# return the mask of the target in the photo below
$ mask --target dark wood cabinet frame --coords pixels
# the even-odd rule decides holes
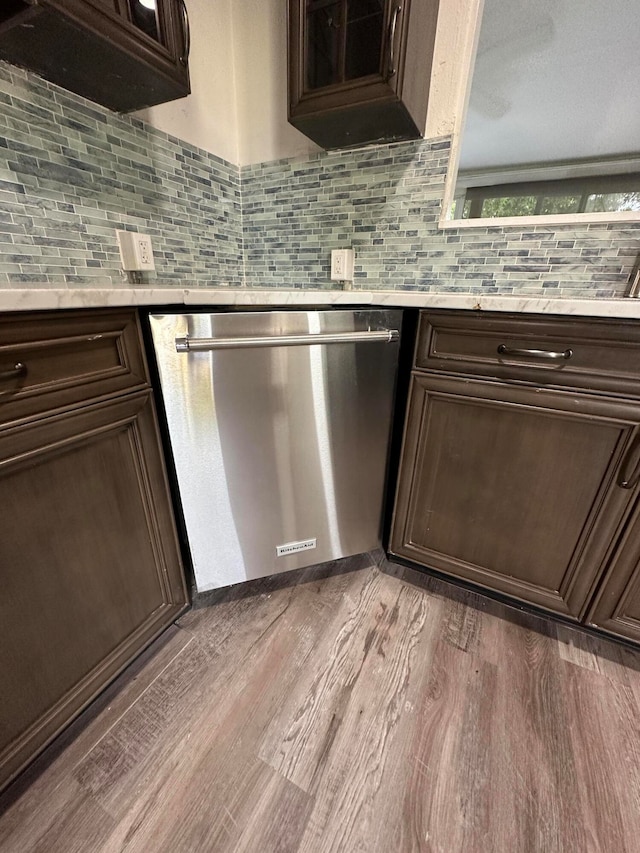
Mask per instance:
[[[425,567],[517,603],[521,602],[635,643],[640,643],[640,326],[635,322],[444,311],[423,311],[420,320],[389,551],[407,564]],[[522,505],[522,513],[499,512],[501,496],[495,495],[495,514],[482,501],[491,493],[477,481],[493,467],[501,472],[494,480],[504,486],[511,468],[520,477],[515,502]],[[501,356],[498,347],[560,352],[572,348],[570,360]],[[541,561],[521,560],[524,566],[534,565],[535,578],[499,559],[500,553],[517,554],[519,548],[523,554],[541,554]],[[484,535],[496,542],[495,552],[469,545],[476,521],[464,511],[482,517]],[[526,513],[526,494],[546,500],[549,511],[535,535],[536,512]],[[565,451],[559,451],[535,426],[544,425],[549,436],[564,435]],[[461,442],[466,443],[460,453],[470,469],[465,483],[454,455]],[[559,537],[555,543],[542,542],[537,534],[546,525]],[[489,423],[501,430],[499,447],[486,438]],[[474,416],[484,423],[484,438],[474,436]],[[425,519],[432,515],[441,527],[434,533]],[[567,556],[554,563],[554,547]],[[485,557],[480,561],[464,557],[475,553]],[[499,547],[501,537],[515,548]],[[570,483],[560,479],[568,470]],[[525,524],[512,524],[515,517]]]
[[[289,72],[289,122],[323,148],[330,149],[417,138],[424,134],[438,11],[438,0],[405,0],[385,3],[385,24],[379,73],[310,91],[306,89],[304,12],[306,0],[289,0]],[[397,21],[394,50],[396,74],[389,75],[389,22],[396,8],[400,8]]]
[[[0,657],[0,676],[4,686],[3,723],[0,741],[0,789],[15,777],[85,706],[189,605],[157,421],[137,317],[134,310],[8,316],[1,323],[0,367],[15,362],[16,354],[29,349],[26,379],[31,363],[35,376],[31,387],[4,383],[0,401],[0,477],[7,496],[0,519],[2,597],[0,607],[3,641]]]
[[[446,377],[414,375],[401,469],[412,473],[402,478],[397,498],[392,553],[576,620],[583,616],[614,537],[630,507],[632,494],[619,486],[620,467],[640,426],[640,402],[612,401],[586,395],[578,401],[574,394],[537,391],[522,387]],[[495,495],[495,507],[487,506],[482,535],[494,540],[497,552],[500,538],[516,543],[525,555],[537,550],[551,555],[557,544],[570,554],[562,575],[553,574],[541,557],[537,582],[518,575],[515,564],[512,572],[498,570],[490,561],[475,564],[457,555],[466,551],[464,536],[474,537],[474,519],[462,515],[434,515],[438,522],[453,527],[442,536],[447,542],[458,537],[459,551],[440,551],[422,537],[423,515],[432,513],[444,496],[447,509],[466,506],[479,509],[468,496],[482,470],[466,470],[467,481],[449,482],[446,495],[433,494],[433,488],[448,479],[446,454],[431,438],[434,404],[444,407],[452,430],[461,427],[461,435],[473,435],[473,420],[481,414],[498,425],[504,415],[530,434],[539,426],[556,423],[558,431],[576,430],[576,436],[585,435],[584,451],[577,455],[571,472],[578,477],[602,431],[603,454],[596,484],[586,484],[579,506],[570,505],[575,483],[545,483],[535,479],[548,473],[549,464],[538,473],[536,462],[537,445],[532,446],[530,480],[513,484],[525,507],[529,494],[545,501],[563,520],[564,526],[574,532],[575,538],[566,543],[540,542],[534,532],[501,518],[499,509],[502,496]],[[509,466],[518,456],[519,472],[523,467],[522,435],[513,437],[513,448],[503,440],[494,459],[480,459],[481,463]],[[421,504],[420,495],[431,494],[433,503]],[[563,495],[548,490],[565,485]],[[457,467],[451,464],[451,474],[460,475]]]
[[[117,0],[112,9],[94,0],[25,0],[0,13],[0,58],[32,70],[51,82],[117,111],[124,112],[142,108],[186,96],[190,91],[187,59],[188,41],[188,25],[183,16],[180,0],[158,0],[158,18],[163,41],[156,41],[130,21],[128,5]]]

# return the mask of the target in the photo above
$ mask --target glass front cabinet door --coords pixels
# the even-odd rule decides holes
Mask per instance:
[[[34,71],[51,82],[116,111],[127,112],[184,97],[190,92],[188,66],[189,44],[189,24],[185,0],[36,0],[13,0],[0,9],[0,58]]]
[[[419,137],[424,134],[438,7],[438,0],[289,0],[289,121],[323,148],[336,148]]]

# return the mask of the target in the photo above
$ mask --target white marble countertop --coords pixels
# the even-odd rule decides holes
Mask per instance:
[[[226,288],[149,286],[42,288],[35,286],[27,288],[12,288],[0,289],[0,311],[22,311],[123,306],[224,306],[229,305],[276,306],[368,305],[386,307],[447,308],[455,309],[602,317],[640,318],[640,299],[629,298],[613,299],[570,299],[531,297],[376,290],[329,290]]]

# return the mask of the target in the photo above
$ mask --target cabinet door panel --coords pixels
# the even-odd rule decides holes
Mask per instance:
[[[13,775],[73,717],[89,700],[183,609],[186,599],[160,456],[150,392],[138,392],[115,402],[96,405],[0,433],[0,476],[5,499],[0,517],[0,576],[2,587],[0,607],[3,641],[0,650],[0,681],[5,687],[0,736],[0,784]]]
[[[615,480],[622,457],[630,447],[640,416],[640,406],[565,394],[553,394],[503,385],[415,376],[391,547],[394,553],[578,619],[602,564],[609,542],[628,505],[629,492],[617,486]]]
[[[332,3],[306,3],[304,14],[305,39],[304,46],[306,59],[305,68],[305,91],[311,91],[342,82],[341,66],[344,60],[343,32],[344,28],[343,14],[345,5],[338,0]]]
[[[152,10],[147,8],[137,0],[47,0],[47,5],[81,22],[96,32],[103,33],[110,22],[112,26],[108,31],[110,36],[118,32],[118,39],[123,45],[127,45],[125,32],[134,37],[143,36],[142,45],[149,39],[147,46],[171,60],[170,46],[168,34],[162,24],[162,19],[167,7],[173,4],[175,0],[157,0],[157,8]],[[137,51],[141,46],[131,41]]]
[[[587,619],[587,623],[625,638],[640,642],[640,506],[637,506],[612,560],[601,587],[595,597]]]
[[[89,0],[87,1],[99,8],[110,12],[116,15],[122,15],[122,5],[120,0]]]
[[[309,92],[375,74],[382,75],[384,34],[389,13],[388,4],[382,0],[334,0],[330,3],[323,0],[306,0],[304,12],[305,91]]]
[[[385,39],[385,26],[387,15],[387,4],[381,0],[352,0],[347,5],[347,12],[345,44],[345,62],[344,79],[349,80],[362,78],[372,74],[383,74],[383,46],[389,53],[390,45]]]

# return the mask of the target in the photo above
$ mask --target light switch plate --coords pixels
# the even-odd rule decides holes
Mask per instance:
[[[124,271],[146,271],[155,269],[152,244],[150,236],[136,232],[121,230],[116,230],[122,264]]]

